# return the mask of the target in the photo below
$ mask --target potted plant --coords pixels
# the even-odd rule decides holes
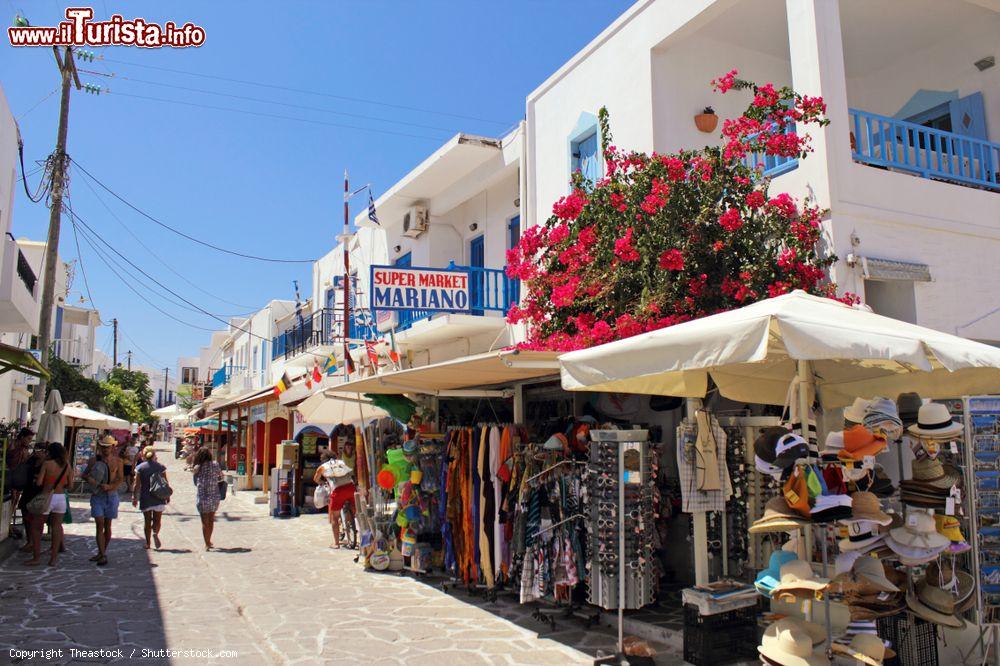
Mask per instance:
[[[718,117],[711,106],[706,106],[701,113],[696,115],[694,119],[696,126],[701,132],[710,133],[714,131],[718,123]]]

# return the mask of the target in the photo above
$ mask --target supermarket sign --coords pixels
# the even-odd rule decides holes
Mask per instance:
[[[469,312],[471,308],[470,295],[470,277],[468,271],[441,269],[386,266],[371,266],[371,309],[376,311],[385,310],[439,311],[446,312]]]

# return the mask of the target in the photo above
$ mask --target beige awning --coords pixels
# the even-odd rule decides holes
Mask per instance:
[[[208,411],[213,412],[221,412],[238,407],[245,408],[278,399],[274,394],[274,386],[269,386],[262,389],[255,389],[233,397],[227,400],[211,406]]]
[[[511,350],[506,350],[464,357],[431,365],[359,379],[332,387],[330,391],[345,394],[386,394],[409,393],[439,394],[443,392],[467,389],[509,386],[514,383],[551,376],[555,378],[559,374],[558,353]]]

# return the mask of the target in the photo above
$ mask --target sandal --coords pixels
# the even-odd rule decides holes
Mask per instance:
[[[88,561],[92,562],[96,562],[103,557],[99,554],[94,555],[95,556],[90,557]]]
[[[99,566],[105,566],[108,564],[108,560],[106,556],[101,556],[100,558],[96,560],[96,565]]]

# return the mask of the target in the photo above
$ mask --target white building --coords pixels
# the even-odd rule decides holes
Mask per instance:
[[[212,376],[212,395],[233,396],[249,391],[262,389],[273,384],[272,361],[272,339],[279,334],[279,322],[283,321],[296,310],[294,301],[273,300],[248,318],[237,318],[230,321],[230,333],[221,346],[221,364]]]
[[[840,259],[831,272],[841,289],[859,294],[878,312],[966,337],[1000,343],[1000,316],[995,292],[999,276],[994,259],[1000,250],[1000,69],[994,65],[1000,39],[1000,6],[996,2],[909,0],[640,0],[531,94],[527,101],[527,224],[539,224],[549,216],[553,202],[567,193],[572,168],[603,170],[596,132],[597,109],[607,106],[617,147],[664,153],[718,143],[718,135],[698,132],[692,117],[711,104],[722,118],[737,116],[751,99],[742,93],[712,94],[708,81],[735,68],[744,79],[793,86],[799,93],[825,98],[831,123],[825,130],[809,129],[815,151],[807,160],[778,165],[771,188],[801,198],[810,193],[832,212],[828,224],[831,249]]]

